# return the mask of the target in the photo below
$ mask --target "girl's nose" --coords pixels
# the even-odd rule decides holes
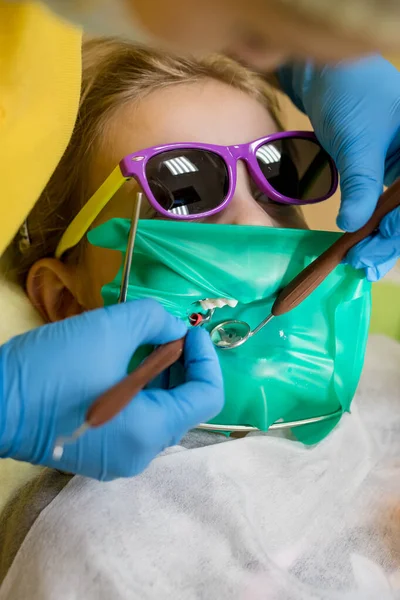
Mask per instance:
[[[274,222],[267,213],[254,198],[250,192],[247,193],[240,193],[236,194],[232,201],[225,211],[221,215],[221,223],[238,225],[274,227]]]
[[[228,207],[213,217],[213,222],[223,224],[274,227],[274,222],[263,207],[261,202],[256,200],[251,189],[251,183],[246,169],[243,164],[238,164],[237,183],[234,195]]]

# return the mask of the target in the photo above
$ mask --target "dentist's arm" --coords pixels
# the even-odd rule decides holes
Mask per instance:
[[[340,228],[350,231],[360,228],[370,217],[383,188],[384,183],[388,185],[400,176],[400,72],[390,63],[377,55],[351,63],[328,67],[318,68],[310,62],[287,65],[279,71],[280,82],[284,90],[298,107],[309,116],[319,140],[335,161],[341,177],[342,200],[337,222]],[[398,209],[383,219],[379,232],[353,249],[348,256],[348,260],[355,268],[366,268],[367,278],[373,281],[383,276],[394,264],[400,255],[400,210]]]
[[[185,382],[172,390],[152,389],[142,391],[118,416],[104,426],[87,431],[77,442],[66,446],[61,461],[53,461],[52,453],[56,437],[69,434],[83,422],[88,408],[98,396],[125,376],[132,356],[137,347],[146,344],[159,345],[182,337],[186,331],[184,323],[170,315],[157,303],[147,299],[94,311],[40,328],[13,339],[0,348],[0,457],[10,457],[104,480],[137,475],[165,448],[178,442],[188,430],[216,415],[223,406],[223,385],[218,360],[207,333],[199,328],[188,331],[184,352]]]

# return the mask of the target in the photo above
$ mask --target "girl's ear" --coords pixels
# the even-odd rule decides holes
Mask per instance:
[[[46,258],[38,261],[32,266],[29,272],[26,286],[28,295],[30,300],[46,322],[55,322],[79,314],[85,310],[78,300],[77,293],[77,284],[76,269],[72,266],[64,264],[58,260],[53,258]]]

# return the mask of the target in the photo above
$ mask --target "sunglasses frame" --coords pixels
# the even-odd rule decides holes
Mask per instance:
[[[325,200],[332,196],[337,189],[338,181],[337,171],[334,162],[328,155],[331,172],[331,188],[327,194],[322,197],[306,202],[280,194],[275,188],[271,186],[259,167],[256,155],[258,149],[265,144],[284,139],[302,139],[314,142],[322,148],[313,132],[289,131],[269,135],[249,143],[228,146],[224,146],[201,143],[177,143],[154,147],[126,156],[120,163],[121,172],[127,177],[136,179],[142,188],[149,202],[158,213],[169,219],[186,221],[209,217],[225,209],[232,200],[236,188],[237,178],[237,163],[240,159],[245,163],[250,174],[256,184],[271,200],[281,204],[300,205],[314,204]],[[228,192],[222,203],[215,208],[198,214],[188,215],[179,215],[171,214],[160,205],[153,194],[147,180],[146,169],[149,160],[160,154],[175,150],[200,150],[212,152],[223,160],[227,169],[229,184]]]
[[[284,139],[302,139],[314,142],[322,148],[313,132],[305,131],[288,131],[272,134],[248,143],[228,146],[192,142],[167,144],[159,146],[154,146],[125,156],[104,182],[92,196],[72,221],[64,233],[56,250],[55,256],[59,258],[67,251],[79,243],[103,209],[125,182],[133,178],[140,186],[154,210],[165,218],[181,221],[188,221],[206,218],[218,213],[228,206],[234,195],[237,179],[237,163],[240,159],[245,163],[249,173],[256,184],[271,200],[281,204],[296,205],[308,205],[321,202],[331,197],[336,191],[338,184],[338,173],[332,158],[328,155],[331,172],[331,188],[326,195],[307,202],[285,196],[276,191],[269,183],[259,167],[256,156],[257,150],[263,145]],[[215,208],[198,214],[186,215],[173,214],[162,208],[154,196],[147,181],[146,168],[150,159],[164,152],[189,149],[212,152],[223,160],[226,167],[229,180],[229,186],[227,194],[222,203]]]

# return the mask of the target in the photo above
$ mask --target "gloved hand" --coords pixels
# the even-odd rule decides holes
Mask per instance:
[[[384,184],[389,185],[400,175],[400,73],[389,62],[378,56],[374,56],[352,63],[329,67],[318,68],[311,63],[289,65],[282,68],[278,74],[283,88],[298,107],[309,116],[318,139],[335,161],[341,177],[342,200],[337,222],[338,226],[347,231],[357,230],[368,221],[374,210]],[[393,266],[400,254],[400,213],[398,209],[384,219],[377,234],[354,248],[348,255],[347,260],[356,268],[365,267],[368,279],[374,281],[380,278]]]
[[[94,311],[53,324],[45,326],[11,340],[0,348],[0,455],[47,466],[104,480],[138,474],[165,448],[178,442],[188,430],[216,415],[223,406],[223,385],[218,361],[208,334],[198,327],[188,332],[184,352],[186,382],[170,391],[158,389],[143,391],[113,420],[101,427],[89,430],[75,443],[66,445],[61,461],[53,460],[52,453],[56,437],[71,434],[85,419],[87,409],[98,396],[126,376],[129,362],[136,348],[144,344],[162,344],[182,337],[186,331],[184,323],[167,313],[156,301],[141,300]]]

